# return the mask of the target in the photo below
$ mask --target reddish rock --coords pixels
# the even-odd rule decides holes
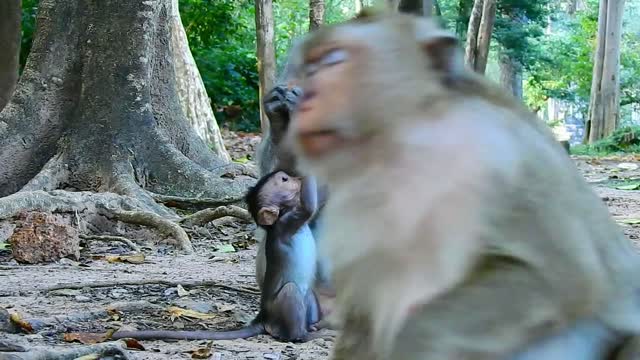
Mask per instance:
[[[19,262],[31,264],[56,261],[64,257],[79,258],[79,238],[77,230],[72,226],[62,216],[39,212],[33,212],[21,215],[16,223],[16,227],[9,239],[14,259]]]

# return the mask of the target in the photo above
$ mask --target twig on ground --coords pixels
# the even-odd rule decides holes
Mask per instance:
[[[98,344],[73,348],[69,349],[67,346],[64,350],[54,350],[42,347],[34,348],[27,352],[10,352],[2,353],[2,359],[23,360],[70,360],[93,354],[98,354],[100,359],[109,356],[118,355],[120,359],[130,359],[122,345],[122,342],[108,342]]]
[[[174,238],[183,251],[187,253],[193,253],[194,250],[190,240],[186,232],[176,223],[166,219],[154,213],[143,211],[108,211],[110,212],[104,215],[110,216],[120,221],[128,223],[153,227],[155,228],[163,234]]]
[[[80,238],[86,240],[92,240],[106,242],[121,242],[131,247],[134,251],[139,252],[140,248],[134,243],[129,239],[121,236],[103,235],[80,235]]]
[[[247,222],[253,222],[252,218],[248,211],[237,206],[231,205],[227,206],[223,206],[213,209],[206,209],[197,212],[184,218],[180,221],[181,225],[188,227],[199,226],[203,226],[212,221],[226,216],[230,216],[238,218]]]
[[[99,288],[106,287],[129,286],[137,286],[158,284],[171,287],[179,285],[186,287],[195,287],[202,286],[215,287],[255,295],[260,295],[260,291],[258,289],[247,287],[241,287],[241,288],[223,284],[215,281],[197,281],[185,282],[160,279],[144,279],[142,280],[104,282],[81,283],[75,284],[60,284],[49,287],[43,290],[45,292],[49,292],[54,290],[67,289]]]
[[[241,202],[244,198],[240,197],[232,197],[220,199],[204,198],[191,198],[158,194],[154,193],[148,191],[148,192],[154,200],[167,206],[184,210],[199,210],[209,208],[214,208],[233,204]]]
[[[60,329],[65,329],[71,324],[92,321],[98,319],[104,318],[109,316],[109,310],[114,310],[126,312],[153,310],[161,310],[164,308],[159,305],[153,304],[147,301],[136,301],[128,302],[115,302],[107,306],[103,309],[74,313],[67,315],[61,315],[44,318],[37,318],[25,319],[35,331],[39,331],[45,328],[51,327],[55,330]]]

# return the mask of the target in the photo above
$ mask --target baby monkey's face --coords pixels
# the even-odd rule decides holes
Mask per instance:
[[[262,225],[270,225],[274,224],[279,216],[284,212],[293,208],[299,204],[299,195],[301,183],[301,179],[296,177],[292,177],[283,171],[279,171],[272,176],[263,186],[260,192],[261,206],[258,216],[258,223]]]

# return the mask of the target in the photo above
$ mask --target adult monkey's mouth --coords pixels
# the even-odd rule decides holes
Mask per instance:
[[[340,135],[337,130],[329,129],[324,129],[322,130],[315,130],[303,131],[298,133],[298,140],[305,154],[310,157],[318,157],[323,155],[345,145],[350,142],[348,139]]]

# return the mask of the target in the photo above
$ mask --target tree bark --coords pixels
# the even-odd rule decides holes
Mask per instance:
[[[442,17],[442,12],[439,1],[438,0],[434,0],[435,13],[437,17]]]
[[[496,0],[484,0],[482,12],[482,19],[479,26],[479,33],[477,43],[475,66],[474,70],[481,74],[485,74],[490,49],[490,45],[496,14]]]
[[[20,191],[38,193],[59,189],[78,191],[110,192],[132,197],[145,204],[148,210],[163,215],[171,213],[168,209],[154,201],[152,193],[186,197],[205,197],[230,202],[239,201],[249,184],[254,182],[255,171],[239,164],[231,164],[213,154],[188,123],[182,110],[177,90],[174,54],[171,37],[172,0],[133,0],[125,2],[70,0],[41,0],[39,5],[36,37],[20,82],[12,99],[0,114],[0,197]]]
[[[475,69],[475,65],[477,57],[478,49],[478,40],[480,25],[482,18],[483,0],[475,0],[474,3],[468,25],[467,36],[467,41],[465,49],[465,62],[470,69]]]
[[[325,4],[324,0],[309,0],[309,30],[312,31],[319,28],[323,23],[325,8]]]
[[[511,92],[516,98],[521,99],[523,98],[522,73],[522,65],[516,60],[507,55],[503,54],[500,57],[500,82],[503,88]]]
[[[260,108],[261,130],[263,134],[268,133],[269,126],[267,117],[264,111],[263,103],[263,99],[267,92],[273,87],[276,76],[276,64],[274,40],[274,20],[273,15],[272,0],[255,0],[255,18],[257,37],[257,50],[259,81],[259,98]]]
[[[21,38],[21,0],[2,0],[0,3],[0,103],[0,112],[9,101],[14,91],[18,80],[19,62],[19,57]]]
[[[597,48],[595,54],[588,122],[589,127],[588,136],[588,142],[592,143],[609,135],[617,128],[620,118],[620,86],[619,82],[620,62],[620,53],[624,0],[602,0],[600,4],[597,39]]]
[[[422,5],[423,11],[423,15],[427,17],[429,17],[433,16],[433,11],[434,7],[433,0],[423,0]]]
[[[178,0],[171,0],[170,30],[174,55],[174,64],[176,75],[177,89],[182,109],[188,121],[194,129],[197,135],[208,144],[216,156],[226,161],[232,160],[225,148],[220,130],[211,107],[211,103],[195,61],[190,50],[187,37],[180,17]]]
[[[423,0],[400,0],[397,8],[399,12],[408,13],[418,15],[422,15],[423,13]]]

